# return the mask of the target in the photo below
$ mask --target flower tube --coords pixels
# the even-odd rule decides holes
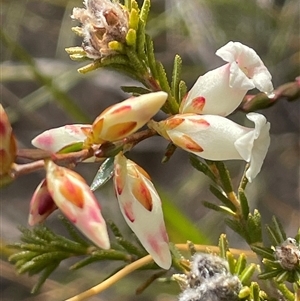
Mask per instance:
[[[271,80],[271,75],[256,52],[251,48],[240,43],[231,41],[216,51],[216,55],[220,57],[228,63],[205,74],[199,77],[194,85],[182,101],[179,112],[184,113],[209,114],[227,116],[237,108],[248,90],[256,88],[265,93],[270,93],[274,90]]]
[[[133,133],[143,126],[156,114],[166,101],[168,94],[164,92],[160,91],[146,94],[136,97],[132,97],[122,102],[115,104],[108,108],[97,117],[93,123],[91,132],[87,140],[87,144],[92,144],[94,143],[99,144],[108,141],[115,141],[123,138]]]
[[[151,181],[148,174],[143,169],[133,162],[129,160],[120,152],[115,158],[114,181],[115,190],[121,211],[128,225],[136,235],[146,250],[152,256],[154,261],[161,267],[165,269],[169,269],[171,265],[171,256],[168,244],[168,237],[164,222],[160,198]]]
[[[110,249],[110,244],[105,221],[102,216],[100,207],[94,195],[83,178],[73,171],[57,165],[51,161],[46,161],[46,177],[48,190],[53,200],[57,206],[70,221],[85,235],[94,243],[99,247],[105,249]]]
[[[269,134],[270,124],[263,115],[256,113],[248,113],[247,118],[255,124],[255,128],[248,128],[240,125],[224,117],[215,115],[179,114],[168,119],[157,123],[153,121],[147,124],[167,139],[172,141],[176,145],[187,151],[205,159],[218,161],[229,160],[244,160],[250,163],[250,166],[246,172],[246,176],[251,183],[260,170],[270,144],[270,138]]]

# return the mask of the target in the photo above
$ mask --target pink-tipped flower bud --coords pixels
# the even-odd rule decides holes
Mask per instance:
[[[110,249],[110,244],[105,221],[102,216],[100,207],[94,195],[87,184],[84,179],[75,172],[66,168],[57,165],[51,161],[46,161],[46,177],[48,190],[53,200],[57,206],[70,221],[85,235],[94,243],[99,247],[105,249]]]
[[[161,91],[142,95],[137,97],[132,97],[124,101],[111,106],[101,113],[95,120],[92,126],[91,134],[88,138],[88,143],[94,143],[98,144],[107,141],[115,141],[123,138],[135,132],[147,123],[159,110],[163,105],[168,97],[167,93]]]
[[[87,124],[71,124],[56,128],[53,128],[43,132],[37,136],[31,141],[32,145],[40,149],[53,153],[55,153],[78,143],[83,143],[91,129],[91,125]]]
[[[36,189],[32,197],[30,204],[30,211],[28,221],[29,225],[32,226],[43,222],[53,211],[57,209],[57,207],[50,194],[48,190],[47,183],[48,182],[44,179],[43,179]]]
[[[4,175],[8,173],[11,167],[11,166],[15,159],[16,153],[17,147],[16,149],[16,144],[12,128],[7,115],[4,109],[0,103],[0,176]]]
[[[171,256],[168,243],[169,243],[168,237],[165,226],[160,198],[147,173],[140,167],[132,161],[127,159],[121,152],[115,157],[114,180],[115,191],[121,211],[128,225],[136,235],[146,250],[152,256],[154,261],[161,267],[165,269],[169,269],[171,265]]]

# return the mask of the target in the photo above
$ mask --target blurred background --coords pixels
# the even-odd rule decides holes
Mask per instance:
[[[91,122],[105,107],[129,97],[118,88],[122,85],[134,85],[135,81],[111,71],[99,70],[82,76],[75,70],[86,64],[71,61],[64,49],[71,46],[79,46],[82,41],[71,32],[71,27],[78,24],[70,18],[73,7],[83,7],[80,0],[1,0],[1,103],[8,113],[14,129],[19,148],[31,148],[31,139],[46,129],[76,122]],[[229,41],[239,41],[255,49],[273,76],[274,87],[294,80],[300,73],[299,4],[298,0],[252,0],[248,1],[226,0],[153,0],[147,31],[154,39],[157,60],[162,61],[170,75],[175,53],[183,58],[183,78],[190,88],[200,75],[224,63],[215,55],[215,51]],[[164,199],[166,208],[171,208],[188,222],[179,226],[183,229],[180,235],[174,231],[175,215],[168,214],[167,224],[169,228],[171,240],[175,242],[185,242],[184,232],[189,233],[189,222],[200,232],[194,238],[196,243],[203,239],[212,244],[216,244],[221,233],[227,233],[232,247],[247,248],[237,235],[232,233],[225,225],[219,214],[208,210],[202,206],[202,200],[215,201],[208,189],[209,181],[201,174],[190,166],[187,154],[179,149],[167,164],[160,164],[167,144],[163,139],[155,137],[141,143],[130,153],[130,157],[144,168],[149,173]],[[279,217],[288,235],[295,236],[300,223],[299,194],[299,159],[300,101],[288,102],[283,100],[262,112],[271,123],[271,146],[261,172],[256,179],[246,190],[252,209],[257,208],[261,211],[264,223],[269,223],[273,214]],[[0,271],[1,278],[0,295],[2,301],[15,300],[61,300],[79,293],[100,282],[118,267],[118,263],[95,263],[76,272],[67,271],[72,261],[65,261],[46,283],[39,295],[30,295],[30,290],[37,279],[16,275],[13,265],[6,262],[7,256],[3,250]],[[29,203],[33,191],[44,176],[43,171],[22,177],[0,192],[1,244],[19,241],[18,225],[27,225]],[[150,275],[140,270],[91,300],[174,301],[179,290],[176,284],[157,282],[139,296],[135,296],[135,289]],[[113,219],[129,238],[131,234],[121,216],[110,182],[96,192],[103,209],[104,217]],[[80,166],[76,169],[90,184],[99,166],[93,164]],[[242,162],[227,162],[236,186],[244,168]],[[48,227],[61,229],[55,212],[47,221]],[[244,124],[245,115],[238,113],[230,117]]]

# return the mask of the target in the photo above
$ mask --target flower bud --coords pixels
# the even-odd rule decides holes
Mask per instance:
[[[99,247],[105,249],[110,249],[110,244],[105,221],[102,216],[100,207],[94,195],[83,178],[73,171],[55,164],[51,161],[46,161],[46,170],[47,172],[46,177],[48,190],[53,200],[57,206],[70,221],[85,235],[94,243]]]
[[[30,204],[30,210],[28,222],[30,226],[32,226],[40,223],[44,221],[53,211],[57,209],[57,207],[52,198],[49,192],[47,187],[47,183],[45,179],[43,179],[36,189],[32,197]]]
[[[99,115],[95,120],[92,126],[90,137],[88,138],[89,142],[98,144],[107,141],[115,141],[123,138],[133,133],[146,124],[159,110],[165,102],[167,98],[167,93],[161,91],[142,95],[137,97],[132,97],[124,101],[111,106]]]
[[[87,136],[92,126],[88,124],[72,124],[70,125],[66,125],[61,127],[49,129],[50,130],[45,131],[37,136],[31,141],[32,145],[38,148],[52,153],[56,153],[67,147],[77,143],[83,143]]]
[[[209,114],[227,116],[237,108],[242,101],[247,91],[251,89],[256,88],[265,93],[270,93],[274,90],[271,80],[271,75],[257,54],[254,50],[238,42],[230,42],[216,51],[216,55],[220,57],[228,63],[218,68],[208,72],[202,76],[200,76],[194,85],[182,101],[179,112],[184,113]]]
[[[250,166],[246,172],[246,176],[251,183],[260,170],[267,152],[270,142],[269,130],[270,126],[263,115],[256,113],[248,113],[247,118],[255,123],[255,128],[249,128],[241,126],[226,118],[216,115],[179,114],[158,123],[152,121],[148,125],[164,137],[183,149],[205,159],[218,161],[229,160],[244,160],[250,163]]]
[[[164,222],[160,198],[151,181],[148,175],[143,169],[133,162],[129,160],[120,152],[115,158],[114,181],[115,190],[121,211],[128,225],[136,235],[146,250],[152,256],[154,261],[161,267],[165,269],[169,269],[171,265],[171,256],[168,244],[168,237]]]
[[[0,103],[0,176],[5,175],[10,170],[11,166],[15,159],[16,153],[16,144],[11,125],[9,121],[8,117],[4,109]]]

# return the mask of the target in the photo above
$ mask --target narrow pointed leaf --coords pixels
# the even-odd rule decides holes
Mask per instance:
[[[191,165],[196,169],[199,171],[200,171],[210,178],[213,182],[216,182],[216,178],[215,176],[207,165],[200,160],[196,155],[191,154],[189,157]]]
[[[90,186],[91,190],[94,191],[101,187],[102,186],[109,180],[111,179],[113,175],[114,165],[114,159],[113,157],[109,157],[102,163],[93,180],[91,185]]]
[[[243,189],[239,189],[238,196],[239,194],[239,199],[241,207],[242,213],[244,220],[246,220],[248,219],[249,211],[250,213],[249,208],[249,206],[248,201]]]
[[[226,206],[234,212],[236,212],[236,208],[232,203],[219,189],[212,185],[210,185],[210,190],[218,199],[219,200]]]
[[[172,94],[179,104],[180,101],[179,96],[179,85],[181,76],[182,64],[182,60],[180,56],[178,55],[176,55],[174,59],[174,62],[172,76],[172,80],[171,84]]]

